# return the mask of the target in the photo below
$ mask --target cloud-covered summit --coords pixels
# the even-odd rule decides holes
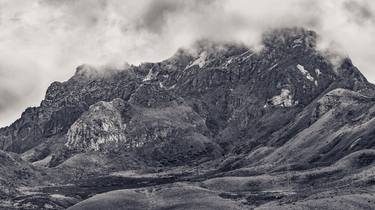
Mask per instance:
[[[179,48],[189,46],[197,40],[204,39],[241,42],[251,46],[259,46],[263,32],[272,28],[300,26],[315,30],[324,38],[319,45],[324,48],[332,48],[350,56],[354,62],[371,81],[375,81],[375,74],[373,70],[375,53],[370,47],[375,45],[375,2],[370,0],[266,0],[261,1],[249,0],[141,0],[135,1],[125,0],[121,1],[109,0],[0,0],[0,126],[6,125],[18,117],[25,107],[37,104],[43,96],[48,85],[55,80],[65,80],[74,74],[75,68],[81,64],[123,66],[125,62],[137,64],[143,61],[157,61],[167,58]]]

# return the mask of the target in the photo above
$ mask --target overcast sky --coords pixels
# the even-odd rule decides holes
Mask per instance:
[[[95,65],[109,65],[120,68],[125,62],[137,64],[143,61],[159,61],[171,56],[179,47],[186,47],[201,38],[244,42],[250,46],[259,45],[259,38],[263,31],[270,28],[300,26],[316,30],[323,38],[322,46],[333,49],[351,57],[353,61],[371,82],[375,82],[375,50],[375,0],[224,0],[86,0],[0,0],[0,127],[7,125],[19,117],[25,107],[39,105],[49,84],[53,81],[65,81],[74,73],[76,66],[85,63]]]

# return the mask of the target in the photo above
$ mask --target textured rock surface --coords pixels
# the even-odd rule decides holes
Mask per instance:
[[[280,121],[287,123],[294,114],[310,103],[321,94],[335,88],[345,88],[357,91],[372,87],[347,58],[340,66],[334,66],[320,53],[315,49],[316,41],[316,33],[299,29],[285,29],[264,34],[264,49],[260,52],[256,53],[245,47],[236,45],[202,42],[198,43],[194,53],[179,51],[174,57],[159,63],[146,63],[139,66],[132,66],[125,70],[101,72],[92,67],[85,65],[78,67],[75,75],[69,80],[62,83],[54,81],[48,89],[45,98],[39,107],[27,109],[20,119],[7,128],[3,128],[0,132],[2,149],[6,150],[21,153],[42,143],[52,136],[66,133],[77,119],[94,104],[101,101],[110,101],[118,97],[135,106],[150,108],[168,106],[174,103],[184,103],[192,108],[204,121],[211,135],[225,142],[227,133],[232,136],[231,140],[241,140],[256,132],[255,124],[259,129],[266,116],[272,116],[281,112],[291,112],[281,114],[286,117]],[[71,140],[73,134],[79,131],[72,128],[68,134]],[[119,133],[107,138],[123,139]],[[273,130],[279,129],[273,126],[266,126]],[[253,141],[258,141],[258,137],[252,136]],[[277,107],[284,107],[289,109],[281,110]],[[264,132],[271,133],[266,128]]]
[[[127,205],[140,208],[158,203],[150,209],[172,208],[159,203],[166,199],[173,203],[173,208],[185,208],[187,204],[170,197],[169,193],[181,194],[190,193],[195,202],[190,209],[216,208],[218,203],[236,209],[263,208],[292,208],[316,207],[326,208],[324,201],[335,199],[343,202],[333,202],[331,207],[337,209],[351,207],[367,209],[375,199],[369,195],[373,193],[375,130],[375,88],[363,76],[347,57],[338,64],[332,64],[327,55],[316,49],[317,36],[314,32],[297,28],[270,31],[263,36],[264,47],[258,52],[241,45],[203,41],[197,42],[193,50],[180,50],[169,59],[156,63],[146,63],[121,70],[100,71],[87,65],[78,66],[75,76],[64,82],[55,82],[50,85],[40,106],[27,109],[15,123],[0,130],[0,146],[3,150],[22,154],[23,159],[31,162],[56,178],[56,182],[69,183],[74,181],[74,185],[41,188],[42,193],[59,192],[70,199],[83,200],[99,193],[132,188],[142,188],[142,190],[128,190],[95,196],[73,208],[91,208],[99,202],[119,201],[121,205],[110,206],[115,209]],[[110,173],[125,170],[144,170],[143,174],[119,177]],[[179,190],[180,182],[191,182],[193,186],[183,187]],[[48,197],[48,205],[59,206]],[[129,195],[127,199],[117,198],[122,194]],[[170,184],[165,189],[161,184]]]
[[[123,122],[121,115],[122,109],[126,109],[125,107],[124,101],[120,99],[116,99],[111,102],[106,102],[102,101],[90,106],[88,111],[82,114],[82,115],[70,128],[67,133],[67,139],[66,146],[72,149],[81,151],[90,150],[97,151],[104,150],[106,146],[110,148],[116,146],[120,142],[126,142],[125,132],[126,122]]]

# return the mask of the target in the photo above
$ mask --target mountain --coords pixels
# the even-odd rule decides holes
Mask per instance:
[[[24,208],[87,209],[131,209],[299,209],[303,208],[336,209],[363,209],[374,208],[375,200],[373,196],[375,145],[375,86],[367,81],[349,58],[342,58],[340,62],[332,62],[331,53],[317,50],[318,36],[315,32],[300,28],[285,28],[266,32],[263,36],[263,49],[257,50],[235,43],[221,43],[204,40],[197,42],[192,49],[181,49],[169,59],[156,63],[145,63],[119,70],[103,70],[87,65],[77,66],[76,73],[68,81],[51,83],[40,106],[26,109],[20,118],[11,125],[0,130],[0,143],[1,149],[14,155],[34,170],[33,175],[40,177],[39,171],[46,173],[47,184],[31,183],[28,190],[11,199],[14,208]]]

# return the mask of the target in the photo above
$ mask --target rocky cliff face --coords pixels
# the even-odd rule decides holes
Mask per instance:
[[[369,83],[348,58],[343,58],[339,64],[333,64],[326,55],[316,49],[317,33],[297,28],[270,31],[263,36],[263,47],[259,52],[238,44],[200,41],[190,50],[180,50],[169,59],[156,63],[146,63],[121,70],[100,71],[87,65],[79,66],[74,76],[65,82],[55,82],[50,85],[40,106],[27,109],[18,120],[8,127],[0,129],[0,149],[21,154],[23,158],[37,165],[43,164],[67,176],[95,175],[132,168],[152,168],[178,166],[197,169],[202,168],[209,170],[204,176],[190,171],[182,181],[191,180],[202,181],[200,189],[194,187],[194,191],[208,193],[203,189],[214,190],[209,193],[224,191],[214,199],[247,200],[246,207],[252,208],[263,204],[264,199],[276,199],[274,193],[288,189],[288,193],[281,193],[286,203],[295,201],[290,191],[305,198],[314,195],[309,186],[323,191],[332,190],[333,184],[344,186],[350,180],[363,187],[372,182],[372,178],[354,179],[357,173],[372,173],[372,164],[374,160],[375,112],[374,85]],[[140,196],[140,200],[154,193],[153,189],[145,192],[126,192]],[[317,181],[322,176],[329,184],[325,185]],[[262,192],[255,199],[250,192]],[[269,185],[272,180],[280,189]],[[272,203],[264,208],[273,208]]]
[[[61,135],[66,137],[66,147],[78,151],[99,150],[121,144],[126,148],[137,148],[150,142],[162,141],[184,135],[190,136],[195,133],[203,136],[202,141],[217,142],[230,152],[237,148],[250,150],[268,141],[271,134],[294,120],[295,115],[300,112],[318,97],[336,88],[343,88],[355,91],[368,90],[373,88],[352,64],[349,59],[344,59],[340,65],[334,66],[315,48],[317,35],[313,32],[300,29],[281,29],[264,34],[264,48],[258,53],[241,45],[214,43],[204,41],[197,43],[193,52],[181,50],[172,57],[159,63],[146,63],[139,66],[131,66],[124,70],[101,72],[87,65],[78,67],[75,75],[65,83],[55,82],[48,88],[45,98],[39,107],[27,109],[19,120],[0,131],[0,145],[4,150],[22,153],[46,141],[54,136]]]
[[[121,109],[124,103],[121,99],[116,99],[110,102],[106,102],[102,101],[90,106],[88,111],[82,114],[82,116],[73,123],[67,133],[67,139],[66,146],[73,149],[81,151],[90,150],[98,151],[106,148],[104,147],[112,147],[121,142],[126,142],[125,131],[126,125],[123,121],[121,117]]]

